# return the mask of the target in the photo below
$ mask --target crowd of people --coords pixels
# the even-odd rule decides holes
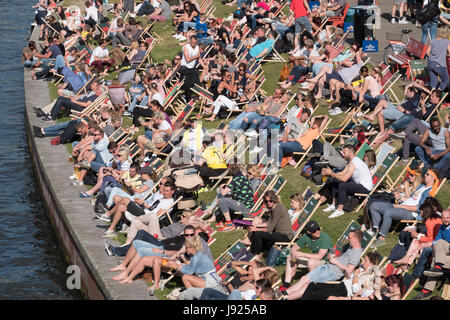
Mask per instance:
[[[214,18],[214,5],[207,1],[184,0],[174,5],[164,0],[143,1],[121,0],[109,5],[106,1],[85,0],[83,9],[77,6],[64,7],[57,0],[38,0],[36,19],[40,41],[30,41],[23,51],[24,67],[32,69],[31,76],[34,80],[48,79],[57,83],[58,98],[47,106],[34,106],[35,114],[50,126],[32,127],[36,138],[52,137],[51,144],[70,144],[74,173],[70,178],[72,186],[93,186],[88,190],[79,192],[80,197],[91,200],[98,220],[109,223],[103,237],[114,238],[120,232],[127,234],[125,243],[117,246],[105,241],[106,255],[126,257],[110,272],[120,272],[111,278],[121,284],[131,283],[146,270],[151,270],[153,284],[148,288],[151,295],[162,288],[167,274],[180,278],[182,288],[173,290],[167,297],[182,300],[238,300],[309,299],[401,300],[405,292],[403,274],[414,263],[413,279],[419,279],[422,290],[415,298],[422,299],[431,296],[440,277],[449,277],[450,210],[442,207],[435,196],[450,173],[450,149],[449,114],[442,115],[449,83],[447,56],[450,51],[448,1],[394,1],[391,23],[397,23],[396,10],[400,11],[398,23],[405,25],[408,8],[426,34],[428,66],[425,78],[410,80],[404,87],[404,101],[396,104],[386,87],[386,71],[397,66],[367,65],[368,56],[333,19],[346,14],[351,1],[341,0],[321,1],[313,8],[307,0],[294,0],[290,2],[237,0],[223,3],[235,9],[228,18]],[[294,226],[311,198],[332,220],[354,210],[366,195],[361,229],[348,232],[348,246],[342,254],[335,255],[331,238],[314,219],[308,220],[300,237]],[[210,249],[215,231],[228,232],[242,227],[248,230],[241,242],[251,259],[233,258],[229,266],[237,275],[224,282]],[[320,189],[308,198],[300,189],[289,198],[291,209],[286,208],[275,185],[267,182],[284,167],[303,165],[291,179],[311,179]],[[373,236],[372,249],[384,246],[394,221],[412,220],[416,223],[400,232],[399,247],[392,251],[389,259],[399,266],[400,273],[386,274],[379,252],[368,252],[363,242],[363,231]],[[149,57],[154,42],[165,42],[150,29],[153,24],[171,21],[181,50],[175,56],[156,63]],[[406,171],[382,186],[378,182],[386,172],[380,173],[387,155],[380,150],[395,144],[396,140],[402,140],[402,146],[395,154]],[[265,61],[279,59],[283,53],[288,57],[272,96],[260,88],[265,81],[275,82],[273,76],[266,80],[262,66]],[[282,273],[269,262],[275,243],[291,243]],[[426,22],[416,16],[436,4],[440,12]],[[216,198],[209,204],[200,203],[201,194],[212,189]],[[340,127],[332,128],[329,123],[341,113],[349,114]],[[249,140],[251,163],[246,163],[240,149]],[[181,112],[192,103],[201,106],[196,114]],[[293,282],[299,267],[309,269],[298,281]],[[316,115],[319,104],[329,106],[328,113]],[[236,218],[252,213],[249,225]],[[122,84],[120,78],[131,71],[133,75]]]

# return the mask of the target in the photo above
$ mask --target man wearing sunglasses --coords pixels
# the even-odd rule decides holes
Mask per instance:
[[[322,232],[319,224],[315,221],[309,221],[305,227],[307,232],[294,244],[291,250],[291,254],[287,258],[285,276],[285,280],[283,283],[283,287],[280,288],[281,291],[290,287],[291,281],[297,270],[297,267],[306,268],[310,271],[317,267],[326,263],[327,259],[327,255],[332,247],[331,239],[328,234]],[[307,253],[299,251],[305,247],[308,246],[312,253]]]
[[[267,209],[270,213],[270,217],[265,223],[260,219],[255,219],[252,226],[248,229],[253,233],[249,237],[251,240],[251,246],[250,251],[255,255],[255,259],[261,261],[261,253],[270,249],[275,242],[289,242],[294,236],[290,219],[290,217],[286,209],[279,199],[277,195],[273,190],[265,191],[264,198],[264,203]]]

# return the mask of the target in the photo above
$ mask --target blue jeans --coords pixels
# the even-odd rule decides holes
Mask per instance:
[[[372,217],[373,223],[373,227],[379,229],[380,234],[385,237],[388,233],[391,226],[393,220],[414,220],[415,218],[412,213],[412,212],[402,208],[394,208],[392,203],[374,201],[371,203],[369,211]]]
[[[335,274],[333,273],[329,267],[329,264],[325,264],[312,270],[312,271],[307,274],[311,282],[315,282],[322,283],[329,281],[333,281],[338,280]]]
[[[292,81],[291,79],[292,84],[296,84],[302,76],[306,74],[308,72],[309,68],[306,67],[301,65],[296,65],[298,66],[294,66],[290,73],[290,76],[293,75]]]
[[[427,247],[422,250],[422,254],[417,262],[415,267],[412,273],[412,277],[415,278],[420,278],[422,275],[427,265],[429,258],[432,254],[432,247]]]
[[[431,40],[434,40],[436,37],[436,33],[438,24],[438,20],[437,19],[428,22],[422,25],[422,38],[421,42],[425,44],[427,41],[428,36],[428,32],[429,32]]]
[[[397,130],[405,128],[415,119],[415,117],[409,114],[407,114],[403,116],[395,121],[390,125],[390,129],[395,130]]]
[[[96,172],[100,172],[99,171],[101,167],[105,167],[106,165],[103,160],[100,154],[95,149],[96,157],[90,164],[92,170]]]
[[[428,69],[430,80],[430,86],[433,88],[437,88],[444,91],[449,83],[449,75],[447,69],[447,67],[443,67],[439,65],[435,62],[430,60],[428,60]],[[439,87],[437,87],[438,83],[438,75],[441,81]]]
[[[447,161],[450,161],[450,153],[447,153],[439,159],[439,161],[433,165],[431,160],[429,156],[422,147],[418,146],[415,148],[415,152],[421,161],[424,163],[425,167],[429,168],[429,167],[433,166],[435,168],[439,170],[441,170],[444,165],[445,165]],[[444,150],[436,150],[432,148],[432,154],[437,154],[442,152]]]
[[[54,68],[58,71],[58,69],[65,67],[65,63],[64,58],[62,55],[58,55],[55,60],[55,64]]]
[[[134,109],[138,104],[138,96],[134,97],[128,108],[128,111],[132,113]],[[139,106],[147,106],[148,100],[149,99],[148,95],[147,95],[142,98],[143,99],[139,102]]]
[[[68,121],[66,122],[58,123],[58,124],[44,128],[44,132],[45,132],[44,136],[48,137],[52,136],[56,136],[62,133],[67,127],[70,121]]]
[[[148,242],[155,245],[156,246],[161,246],[163,245],[162,241],[158,240],[152,235],[146,231],[144,230],[139,230],[136,235],[137,236],[133,239],[135,240],[139,240],[143,241]],[[131,245],[126,246],[112,247],[111,250],[114,255],[119,256],[125,256],[129,249]]]
[[[245,121],[243,118],[240,128],[245,131],[248,128],[254,123],[254,119],[255,121],[256,119],[257,123],[254,127],[255,130],[257,126],[257,125],[262,117],[261,115],[256,112],[251,112],[245,117],[249,120]]]
[[[236,130],[240,129],[242,123],[245,117],[246,117],[252,112],[242,112],[242,113],[237,116],[237,117],[230,121],[229,125],[229,129]]]
[[[111,207],[114,202],[113,200],[116,195],[123,197],[125,197],[129,199],[133,199],[133,196],[132,196],[120,188],[116,187],[114,187],[109,194],[108,199],[106,205],[109,207]]]
[[[195,29],[196,24],[193,22],[184,22],[183,27],[183,32],[186,33],[188,32],[189,28],[191,28]]]
[[[312,27],[310,22],[307,16],[303,16],[295,19],[295,34],[299,34],[303,31],[302,30],[306,28],[306,30],[310,33],[312,33]]]
[[[293,27],[289,27],[285,25],[280,22],[277,21],[277,22],[272,23],[272,27],[273,25],[276,31],[280,36],[285,37],[287,33],[294,33],[294,29]]]
[[[258,129],[274,129],[279,128],[280,119],[276,117],[270,115],[268,116],[264,116],[263,119],[265,121],[261,121],[260,125],[259,125]]]
[[[303,150],[302,146],[296,141],[290,141],[288,142],[284,142],[279,144],[279,160],[280,164],[283,158],[283,154],[286,153],[299,152],[303,152],[306,150]]]
[[[34,66],[39,60],[40,59],[34,58],[32,59],[34,60],[28,60],[24,61],[24,67],[26,68],[30,68]]]

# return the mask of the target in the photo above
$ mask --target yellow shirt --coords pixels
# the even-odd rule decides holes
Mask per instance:
[[[209,167],[213,169],[226,169],[227,167],[225,160],[222,155],[223,154],[225,149],[225,145],[224,144],[222,148],[217,148],[214,146],[210,146],[205,149],[202,154],[202,158],[206,160],[205,161],[208,166]]]
[[[131,178],[129,174],[129,171],[127,171],[123,176],[123,180],[130,184],[130,186],[135,187],[135,188],[138,187],[142,186],[142,182],[141,177],[139,174],[136,174],[134,178]]]

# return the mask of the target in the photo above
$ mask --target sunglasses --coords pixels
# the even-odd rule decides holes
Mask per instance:
[[[266,204],[275,202],[274,201],[270,200],[264,200],[265,205]]]
[[[184,234],[185,237],[192,237],[196,234],[192,233],[194,234]]]

